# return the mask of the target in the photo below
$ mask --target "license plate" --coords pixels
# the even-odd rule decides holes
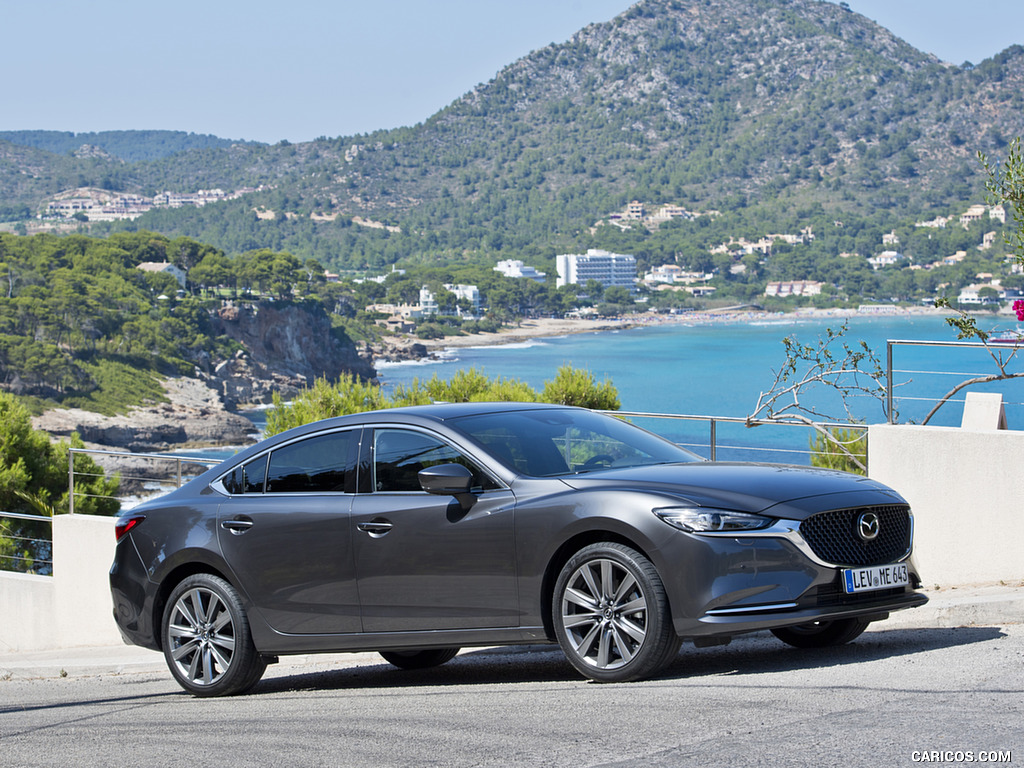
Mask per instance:
[[[907,564],[901,563],[888,565],[843,570],[844,587],[845,593],[853,593],[892,588],[909,585],[909,576]]]

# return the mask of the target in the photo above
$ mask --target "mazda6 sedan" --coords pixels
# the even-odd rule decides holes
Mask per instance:
[[[870,479],[829,470],[780,465],[710,462],[624,420],[584,409],[533,404],[469,403],[404,408],[339,417],[299,427],[254,445],[174,492],[128,511],[116,523],[117,548],[110,574],[115,619],[127,642],[162,651],[177,683],[197,697],[236,694],[251,688],[279,655],[373,650],[401,669],[442,665],[464,647],[557,642],[571,664],[584,676],[600,682],[632,681],[656,675],[675,659],[684,638],[699,646],[724,644],[734,635],[766,629],[794,647],[844,644],[893,611],[926,603],[911,556],[913,519],[908,504],[895,491]]]

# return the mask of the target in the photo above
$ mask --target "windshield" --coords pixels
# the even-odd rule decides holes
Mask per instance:
[[[558,476],[614,467],[643,466],[657,464],[702,461],[700,457],[656,435],[620,419],[585,410],[538,409],[534,410],[501,412],[455,418],[451,423],[478,442],[505,465],[519,473],[539,477]]]

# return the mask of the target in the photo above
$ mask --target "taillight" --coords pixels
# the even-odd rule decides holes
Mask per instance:
[[[115,539],[117,543],[129,532],[144,520],[145,516],[141,514],[120,518],[115,522]]]

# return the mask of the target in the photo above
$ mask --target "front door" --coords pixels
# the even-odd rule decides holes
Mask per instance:
[[[354,550],[364,632],[441,630],[517,626],[519,619],[516,579],[514,530],[514,496],[457,449],[433,434],[403,428],[380,428],[373,431],[371,456],[364,469],[372,474],[368,492],[355,495],[352,512]],[[446,463],[461,463],[475,472],[476,500],[467,510],[453,497],[428,494],[420,489],[416,473],[422,468]]]

